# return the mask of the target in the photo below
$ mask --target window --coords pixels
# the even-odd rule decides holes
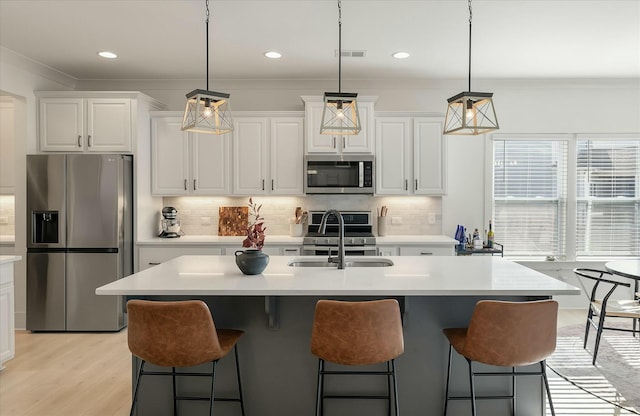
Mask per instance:
[[[640,140],[599,140],[577,139],[577,171],[576,256],[640,255]]]
[[[562,140],[494,140],[494,169],[493,209],[495,221],[495,231],[507,254],[520,256],[537,255],[535,256],[563,255],[565,251],[566,205],[566,182],[567,142]]]
[[[640,256],[640,138],[634,137],[569,136],[564,138],[541,137],[493,139],[493,212],[496,234],[505,247],[505,254],[513,256],[554,256],[570,258],[589,257]]]

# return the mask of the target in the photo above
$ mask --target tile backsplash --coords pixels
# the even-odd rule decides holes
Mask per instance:
[[[305,211],[323,211],[330,208],[346,211],[372,211],[373,231],[377,235],[376,209],[384,205],[388,207],[387,222],[387,235],[427,235],[442,234],[442,201],[440,197],[375,197],[363,195],[316,195],[300,197],[274,196],[257,196],[253,198],[254,202],[262,204],[261,214],[265,219],[267,235],[288,235],[290,231],[290,224],[294,216],[295,207],[300,206]],[[183,232],[187,235],[218,235],[218,207],[223,206],[247,206],[249,197],[163,197],[163,206],[174,206],[177,210]]]
[[[15,197],[12,195],[0,195],[0,236],[11,236],[15,235]]]

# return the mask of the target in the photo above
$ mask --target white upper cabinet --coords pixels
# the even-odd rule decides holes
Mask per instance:
[[[358,153],[369,154],[373,153],[374,147],[374,105],[376,97],[360,97],[358,100],[358,105],[360,120],[362,128],[359,134],[355,135],[324,135],[320,134],[320,128],[324,106],[323,97],[319,96],[303,96],[302,98],[305,102],[306,144],[306,154],[321,153],[339,154],[344,153]]]
[[[128,153],[132,151],[132,99],[126,98],[40,97],[39,102],[39,128],[40,150],[44,152],[52,151],[73,152],[121,152]]]
[[[442,135],[442,119],[435,117],[377,117],[376,122],[376,195],[446,195],[446,144]]]
[[[304,152],[303,139],[304,135],[303,128],[304,122],[302,117],[280,117],[271,119],[270,144],[270,158],[271,194],[276,195],[299,195],[303,194],[303,181],[304,177],[303,162],[303,156]]]
[[[237,195],[263,195],[267,193],[267,166],[268,162],[267,143],[267,117],[234,117],[233,145],[234,167],[233,189],[233,193]]]
[[[234,120],[233,145],[234,172],[233,177],[233,195],[303,195],[303,131],[304,119],[300,117],[268,116],[264,117],[236,116]]]
[[[230,135],[216,135],[196,133],[181,132],[182,118],[175,116],[152,117],[151,128],[151,167],[152,195],[226,195],[230,193]]]

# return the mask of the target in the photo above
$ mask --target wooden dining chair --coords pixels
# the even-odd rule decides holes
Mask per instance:
[[[640,303],[636,295],[634,299],[616,300],[610,298],[618,288],[631,288],[631,283],[618,281],[612,273],[600,270],[585,268],[577,268],[572,271],[580,278],[596,281],[589,295],[589,308],[587,316],[584,339],[583,348],[587,349],[587,343],[590,327],[593,326],[596,331],[596,337],[593,355],[592,364],[595,366],[603,329],[604,330],[627,332],[634,334],[640,334],[640,324],[637,328],[636,323],[640,323]],[[631,329],[618,327],[606,326],[606,318],[625,318],[632,319],[633,324]],[[599,297],[601,293],[605,293],[603,297]]]

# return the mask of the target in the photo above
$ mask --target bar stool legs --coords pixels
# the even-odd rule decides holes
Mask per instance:
[[[316,403],[316,409],[315,416],[324,416],[324,399],[328,398],[333,399],[343,399],[347,398],[362,399],[383,399],[388,401],[388,415],[392,416],[392,400],[394,412],[393,415],[398,416],[399,414],[398,394],[395,363],[394,359],[387,362],[387,371],[333,371],[325,370],[325,360],[319,358]],[[387,395],[325,395],[324,390],[324,375],[387,375]]]

